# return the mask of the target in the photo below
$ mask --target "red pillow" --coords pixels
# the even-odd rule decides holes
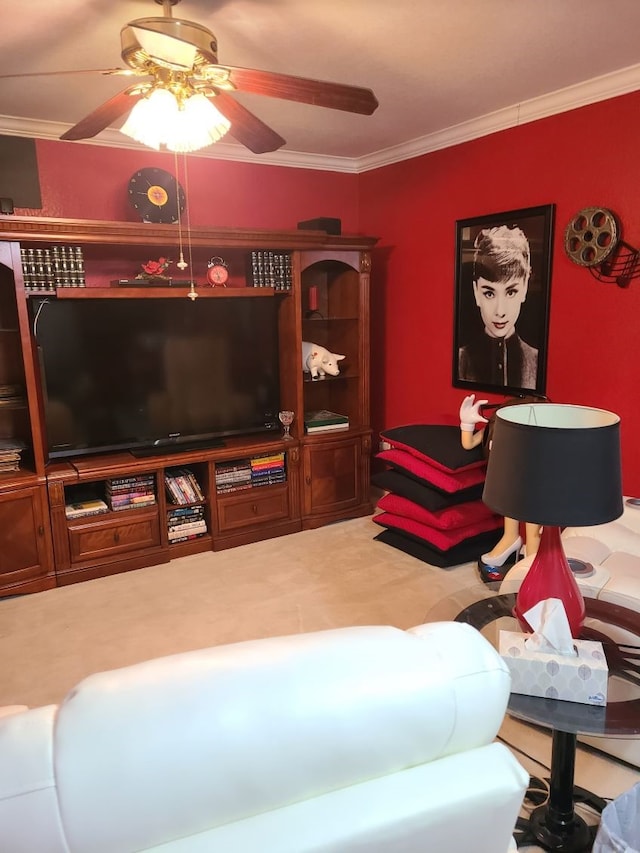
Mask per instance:
[[[430,511],[435,512],[452,506],[482,498],[484,482],[478,484],[454,493],[447,494],[425,482],[394,468],[386,468],[385,470],[372,474],[371,483],[386,492],[397,494]]]
[[[495,516],[484,521],[445,531],[436,529],[413,520],[387,512],[383,512],[372,517],[373,521],[383,527],[402,530],[415,536],[425,541],[438,550],[443,552],[471,537],[502,527],[503,521],[501,517]]]
[[[393,447],[403,450],[445,472],[457,472],[485,466],[486,462],[481,445],[469,450],[462,447],[459,426],[436,424],[414,424],[391,428],[380,433],[381,437]]]
[[[385,528],[374,537],[374,541],[378,541],[391,546],[432,566],[447,568],[477,560],[479,555],[491,551],[502,535],[502,530],[494,531],[477,535],[466,540],[444,552],[435,549],[424,540],[397,529]]]
[[[391,493],[383,496],[377,503],[378,508],[396,515],[402,516],[441,530],[453,529],[479,523],[498,516],[480,500],[455,505],[437,512],[432,512],[417,504],[401,496]]]
[[[378,453],[376,458],[384,461],[401,470],[416,479],[428,482],[431,486],[447,493],[453,493],[483,482],[485,478],[485,466],[463,471],[448,473],[437,468],[425,461],[419,459],[406,451],[392,448]]]

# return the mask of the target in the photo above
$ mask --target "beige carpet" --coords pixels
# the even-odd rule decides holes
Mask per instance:
[[[381,529],[366,517],[217,553],[213,552],[175,560],[170,563],[22,597],[0,600],[0,705],[20,703],[32,706],[58,702],[81,678],[93,672],[128,665],[144,659],[234,641],[360,624],[391,624],[405,629],[439,614],[438,603],[458,592],[462,600],[476,589],[484,589],[472,564],[446,569],[435,568],[372,539]],[[578,756],[576,782],[603,797],[613,799],[640,779],[637,771],[581,747]],[[530,773],[545,775],[550,759],[550,735],[506,717],[501,735],[516,751],[517,756]]]

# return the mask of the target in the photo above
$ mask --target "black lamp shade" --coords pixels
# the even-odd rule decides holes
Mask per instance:
[[[552,526],[589,526],[608,522],[620,516],[623,512],[620,448],[620,418],[615,414],[605,410],[580,406],[545,403],[506,406],[496,412],[494,428],[483,495],[485,504],[501,515],[521,521]]]

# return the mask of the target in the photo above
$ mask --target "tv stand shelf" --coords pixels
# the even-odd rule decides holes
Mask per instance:
[[[123,280],[132,281],[150,259],[178,257],[180,238],[177,226],[12,216],[0,219],[0,384],[24,387],[25,406],[0,410],[2,435],[25,443],[19,471],[0,474],[0,596],[25,593],[161,563],[180,556],[229,548],[372,513],[369,492],[371,441],[369,374],[369,315],[371,255],[377,238],[310,231],[196,227],[189,230],[189,270],[174,277],[194,281],[196,298],[191,301],[195,317],[201,304],[199,348],[192,351],[201,371],[232,371],[242,365],[216,342],[207,310],[238,312],[245,320],[246,352],[260,369],[263,316],[272,316],[280,408],[295,412],[291,442],[271,432],[223,439],[223,446],[157,448],[153,456],[137,456],[127,450],[49,459],[46,412],[51,430],[60,426],[48,406],[39,345],[43,342],[45,309],[111,315],[130,307],[112,300],[189,300],[191,287],[111,284]],[[138,506],[67,519],[65,507],[85,490],[108,496],[107,481],[149,475],[156,501],[145,501],[143,488]],[[73,246],[82,259],[85,286],[55,286],[31,270],[27,289],[21,260],[30,268],[33,259],[62,244]],[[173,504],[166,491],[165,474],[180,467],[192,471],[204,499],[194,503],[192,538],[176,533],[183,504]],[[280,471],[232,491],[216,489],[216,468],[227,471],[253,457],[284,454],[284,482]],[[338,376],[310,383],[301,363],[303,339],[344,355]],[[348,416],[349,429],[317,435],[305,434],[304,413],[325,408]],[[230,268],[227,287],[210,287],[205,283],[208,260],[220,255]],[[256,274],[256,264],[271,252],[274,287],[257,286],[269,277]],[[135,389],[128,370],[136,362],[121,358],[113,381]],[[64,337],[50,334],[48,339],[58,361],[67,358]],[[154,316],[160,305],[149,303],[149,312],[133,302],[126,318]],[[104,313],[90,305],[55,305],[54,301],[104,302]],[[78,364],[78,380],[88,363],[74,355],[71,366]],[[271,299],[272,303],[241,304],[246,299]],[[210,299],[234,300],[233,305],[211,304]],[[176,353],[189,366],[188,349]],[[128,500],[111,501],[108,506],[128,505]],[[178,303],[171,303],[171,311],[179,314]],[[58,419],[70,409],[54,413]]]
[[[28,295],[41,297],[51,296],[57,299],[166,299],[177,298],[184,299],[189,298],[190,289],[186,287],[155,287],[151,286],[129,287],[120,287],[114,286],[109,288],[97,287],[71,288],[58,288],[56,292],[50,294],[42,291],[38,291]],[[219,287],[215,288],[196,286],[195,290],[198,298],[260,298],[289,295],[287,291],[277,291],[273,288],[241,287]]]
[[[84,457],[50,465],[47,476],[49,503],[51,512],[58,583],[65,584],[148,565],[166,562],[177,556],[230,547],[301,530],[298,481],[300,452],[298,442],[258,438],[228,440],[224,446],[138,458],[127,452]],[[97,496],[104,495],[106,480],[131,477],[152,474],[155,481],[156,505],[67,519],[65,509],[79,485],[92,486]],[[198,538],[175,543],[168,541],[167,513],[187,504],[174,504],[168,499],[165,484],[165,473],[187,468],[193,473],[203,493],[205,512],[208,533]],[[220,494],[216,489],[216,464],[267,455],[285,453],[287,482]]]

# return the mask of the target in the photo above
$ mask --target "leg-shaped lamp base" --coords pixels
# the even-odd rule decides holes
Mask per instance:
[[[514,610],[523,630],[527,632],[533,631],[523,616],[527,611],[540,601],[550,598],[557,598],[562,600],[573,638],[578,638],[584,621],[585,609],[583,597],[569,566],[562,545],[559,527],[544,526],[537,554],[519,589]]]

